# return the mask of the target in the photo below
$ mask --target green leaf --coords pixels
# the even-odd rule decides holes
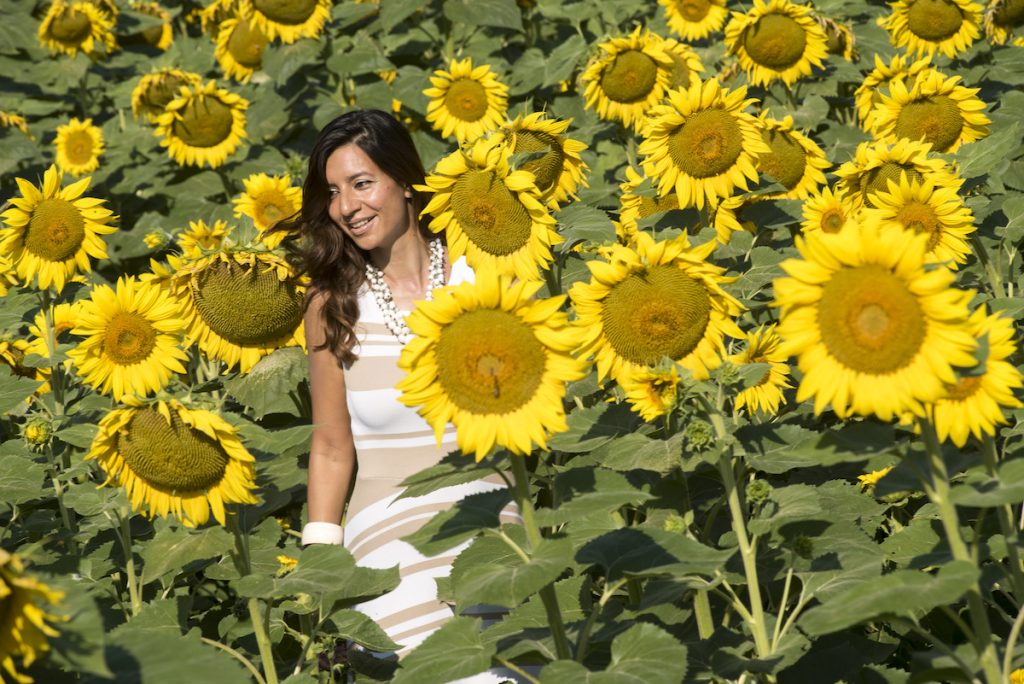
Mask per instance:
[[[37,390],[43,383],[30,378],[18,376],[9,372],[5,373],[0,370],[0,413],[11,413],[23,406],[23,402]]]
[[[825,466],[846,462],[866,460],[872,456],[892,450],[896,441],[895,432],[892,426],[869,421],[848,423],[839,428],[821,432],[790,424],[747,425],[737,430],[736,436],[746,451],[751,467],[772,474],[784,473],[792,469]]]
[[[602,535],[584,546],[576,555],[577,562],[597,564],[606,569],[609,580],[615,580],[625,576],[647,576],[668,575],[677,576],[700,575],[712,575],[735,553],[732,549],[718,550],[704,545],[697,541],[681,535],[652,528],[648,529],[624,528]]]
[[[857,583],[806,612],[799,621],[801,628],[812,635],[824,635],[887,615],[901,615],[929,610],[941,605],[952,605],[978,580],[979,572],[973,563],[966,561],[954,561],[939,569],[935,575],[915,570],[897,570],[887,575]]]
[[[286,413],[299,416],[302,407],[298,392],[299,385],[308,378],[306,356],[305,352],[297,346],[278,349],[258,361],[247,374],[238,376],[225,381],[224,386],[229,394],[251,410],[255,419],[262,419],[267,413]]]
[[[523,32],[523,23],[522,14],[515,0],[444,0],[444,16],[454,23],[459,23],[471,26],[487,26],[508,29],[519,32]]]
[[[589,467],[574,469],[557,475],[554,482],[555,499],[559,502],[557,509],[542,509],[537,512],[539,525],[546,527],[554,526],[604,511],[613,511],[625,505],[638,505],[653,498],[652,494],[642,491],[630,483],[628,479],[619,473],[601,468]]]
[[[573,410],[567,417],[568,431],[554,435],[548,442],[550,449],[571,453],[583,453],[588,452],[618,436],[633,432],[640,422],[638,417],[626,404],[612,404],[600,403],[592,407]]]
[[[480,533],[481,530],[500,527],[501,523],[500,517],[501,512],[512,500],[511,492],[505,487],[492,491],[473,494],[461,499],[450,508],[434,515],[428,523],[412,534],[402,539],[413,545],[419,552],[429,556],[436,555]]]
[[[567,39],[559,43],[547,56],[544,71],[543,86],[553,86],[570,79],[575,71],[585,59],[589,47],[583,37],[577,34],[573,34]]]
[[[0,301],[0,330],[16,331],[20,328],[28,313],[37,306],[39,301],[38,296],[32,293],[11,291]]]
[[[481,620],[460,616],[450,620],[401,660],[401,665],[391,684],[422,684],[426,682],[444,682],[470,676],[484,671],[489,668],[496,649],[495,644],[485,644],[481,637]]]
[[[990,173],[999,166],[1006,163],[1009,154],[1018,148],[1021,140],[1020,124],[1017,120],[1007,127],[996,127],[993,133],[986,138],[961,147],[957,155],[960,166],[960,173],[965,178],[973,178]]]
[[[55,435],[61,440],[73,446],[84,450],[89,449],[98,431],[98,425],[87,423],[76,423],[60,428]]]
[[[379,4],[379,19],[381,26],[385,32],[390,32],[410,16],[418,11],[428,4],[426,0],[381,0]]]
[[[615,241],[615,230],[610,218],[604,211],[581,203],[572,203],[560,210],[556,215],[560,228],[560,232],[565,239],[561,246],[562,251],[568,250],[575,244],[582,241],[601,243]]]
[[[154,538],[145,544],[141,553],[142,561],[142,572],[141,581],[143,585],[156,580],[173,570],[176,574],[184,572],[187,565],[199,561],[210,561],[230,551],[233,547],[232,536],[221,527],[217,526],[194,531],[184,527],[173,528],[168,527],[158,531]]]
[[[1,453],[0,458],[0,502],[10,505],[18,505],[45,495],[43,487],[46,476],[46,467],[32,460],[27,453]]]
[[[683,433],[675,433],[666,440],[654,439],[638,433],[633,433],[615,438],[606,444],[594,450],[593,455],[602,467],[622,472],[634,470],[648,470],[663,474],[668,473],[683,462],[682,451]]]
[[[676,684],[682,681],[687,671],[687,648],[674,637],[656,625],[639,622],[617,636],[611,643],[611,661],[604,672],[591,672],[578,662],[561,660],[551,663],[541,671],[540,684]]]
[[[1001,464],[995,478],[991,477],[980,468],[969,471],[965,479],[952,488],[950,496],[954,503],[962,506],[991,507],[1024,502],[1024,459],[1015,459]]]
[[[476,481],[494,472],[491,466],[501,469],[505,463],[504,457],[489,457],[486,463],[477,463],[457,450],[447,454],[439,463],[411,475],[401,483],[404,489],[399,498],[413,497],[425,495],[445,487]]]
[[[364,614],[355,610],[343,609],[334,614],[331,618],[336,636],[340,638],[349,639],[368,649],[380,652],[392,652],[398,650],[400,645],[391,640],[380,626],[370,618]]]

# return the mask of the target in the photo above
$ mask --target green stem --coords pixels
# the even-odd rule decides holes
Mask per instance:
[[[314,626],[313,622],[308,614],[304,614],[299,616],[301,632],[305,637],[300,654],[293,669],[293,675],[300,674],[308,653],[315,640],[315,635],[319,628],[319,623]]]
[[[983,266],[994,296],[998,298],[1005,296],[1002,277],[983,244],[977,236],[972,235],[969,239],[976,255]]]
[[[534,507],[529,493],[528,484],[529,480],[523,457],[512,456],[511,460],[515,484],[514,493],[520,510],[531,552],[540,545],[542,538],[540,530],[536,523]],[[547,584],[539,593],[545,608],[559,659],[572,659],[571,652],[553,584]]]
[[[53,305],[47,290],[44,294],[44,318],[46,329],[48,357],[50,369],[51,390],[53,394],[56,416],[63,416],[65,412],[63,372],[62,365],[56,361],[57,351],[57,345]]]
[[[132,546],[132,539],[130,527],[130,513],[121,510],[118,514],[119,527],[118,536],[124,553],[125,563],[126,581],[130,599],[132,617],[137,616],[141,610],[142,604],[139,584],[136,574]]]
[[[274,662],[272,647],[268,632],[267,618],[263,615],[259,599],[250,597],[247,602],[248,611],[252,622],[264,673],[266,684],[278,684],[278,679]]]
[[[1021,561],[1018,549],[1019,539],[1018,531],[1013,523],[1013,513],[1009,505],[997,506],[997,515],[1002,532],[1006,541],[1007,555],[1011,571],[1015,597],[1018,603],[1024,603],[1024,572],[1022,572]],[[998,458],[994,439],[989,435],[985,435],[982,440],[982,452],[988,474],[994,478],[998,478]]]
[[[1010,673],[1011,671],[1015,646],[1020,635],[1022,627],[1024,627],[1024,607],[1022,607],[1017,616],[1011,628],[1007,641],[1007,645],[1003,661],[1003,672]]]
[[[267,684],[253,663],[247,658],[239,652],[217,641],[204,637],[200,637],[201,641],[207,644],[225,651],[237,660],[249,670],[258,684]]]
[[[926,419],[920,419],[919,424],[926,444],[930,465],[930,476],[925,482],[926,493],[939,510],[941,522],[954,559],[969,562],[976,566],[976,561],[971,554],[960,532],[958,514],[950,496],[949,476],[941,454],[941,448],[932,423]],[[974,634],[974,646],[988,682],[1003,682],[1003,677],[980,587],[976,580],[967,592],[968,607]]]
[[[714,627],[709,598],[708,589],[696,589],[694,595],[694,607],[699,636],[702,640],[706,640],[710,638],[714,631]]]
[[[775,622],[771,645],[773,650],[778,646],[778,642],[782,635],[781,630],[790,593],[793,575],[794,574],[792,564],[787,572],[783,593],[779,606],[778,613]]]

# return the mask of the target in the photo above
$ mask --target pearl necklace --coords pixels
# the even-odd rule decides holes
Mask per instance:
[[[377,303],[383,315],[385,324],[390,331],[403,345],[408,343],[413,336],[403,316],[399,313],[391,291],[384,278],[384,273],[368,261],[366,265],[366,278]],[[432,300],[432,291],[445,285],[444,262],[444,248],[441,238],[434,238],[429,244],[428,287],[424,297],[428,301]]]

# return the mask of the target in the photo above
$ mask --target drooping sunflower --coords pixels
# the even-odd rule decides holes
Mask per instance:
[[[819,231],[827,233],[836,233],[856,220],[858,212],[846,198],[844,192],[826,187],[804,199],[802,214],[803,219],[801,226],[804,233]]]
[[[744,308],[721,286],[736,279],[723,276],[724,269],[706,262],[716,245],[714,240],[692,248],[685,233],[674,239],[657,242],[647,233],[637,232],[632,246],[613,245],[607,258],[587,261],[592,279],[575,283],[569,293],[584,333],[581,354],[586,357],[593,355],[600,379],[612,376],[621,385],[636,369],[655,366],[667,358],[686,368],[698,379],[707,379],[710,371],[719,366],[724,348],[724,336],[741,337],[743,332],[735,325],[735,318]]]
[[[12,112],[0,111],[0,128],[16,128],[27,137],[34,140],[35,139],[29,130],[25,117],[21,115]]]
[[[847,61],[853,62],[857,60],[856,39],[852,29],[847,25],[820,14],[815,14],[815,18],[823,30],[826,36],[828,54],[840,56]]]
[[[215,520],[222,525],[226,523],[225,503],[256,503],[254,458],[241,442],[234,427],[218,415],[206,410],[187,407],[177,400],[149,405],[138,402],[111,411],[99,422],[99,430],[85,458],[96,461],[107,474],[107,482],[124,488],[133,508],[150,518],[174,515],[186,526],[195,527],[207,523],[211,510]]]
[[[113,20],[91,3],[79,1],[67,2],[57,0],[50,5],[39,27],[38,36],[40,43],[54,54],[62,53],[73,56],[80,51],[93,56],[100,53],[99,47],[103,46],[107,52],[113,51],[117,43],[112,32]]]
[[[988,354],[984,366],[959,375],[956,382],[947,387],[946,395],[931,406],[931,416],[940,441],[950,440],[959,447],[964,446],[970,433],[980,440],[984,435],[995,435],[997,426],[1008,422],[1002,412],[1002,407],[1014,409],[1023,407],[1014,392],[1024,386],[1020,371],[1008,360],[1016,351],[1014,324],[1012,320],[997,313],[989,315],[984,304],[972,313],[969,323],[972,332],[977,339],[986,339]]]
[[[802,259],[789,259],[780,264],[789,277],[775,279],[775,305],[781,307],[779,333],[783,340],[782,353],[796,355],[803,374],[796,400],[814,399],[814,413],[819,414],[830,404],[838,417],[876,415],[885,422],[906,412],[923,415],[923,404],[943,398],[947,385],[956,383],[954,368],[973,366],[976,342],[967,325],[967,304],[974,293],[953,288],[955,273],[939,265],[926,268],[925,249],[926,237],[905,231],[883,230],[874,222],[862,222],[858,230],[846,230],[833,234],[816,231],[795,239]]]
[[[471,57],[463,60],[452,60],[447,70],[436,70],[430,78],[431,86],[422,92],[431,99],[427,106],[426,120],[445,138],[454,135],[459,143],[474,141],[485,133],[499,128],[506,119],[508,87],[499,81],[489,65],[473,66]]]
[[[543,113],[534,113],[527,115],[520,115],[500,129],[506,137],[513,154],[530,154],[534,156],[519,167],[534,174],[536,186],[551,209],[556,210],[560,204],[577,198],[574,194],[578,187],[587,187],[585,176],[588,168],[580,156],[580,152],[587,149],[587,144],[564,136],[572,120],[547,119]]]
[[[80,272],[91,272],[90,257],[104,260],[107,256],[106,246],[101,236],[112,233],[117,229],[108,223],[115,219],[111,211],[102,206],[105,200],[82,196],[92,179],[88,176],[61,189],[63,175],[56,165],[51,165],[44,174],[42,187],[37,187],[21,177],[16,179],[21,195],[10,200],[11,207],[0,214],[6,225],[0,232],[0,254],[9,258],[21,283],[30,287],[34,280],[40,289],[63,290],[65,283]]]
[[[167,260],[175,270],[167,285],[182,304],[185,318],[188,324],[186,344],[197,343],[207,357],[224,362],[229,370],[238,364],[241,373],[246,373],[263,357],[282,347],[305,345],[302,305],[305,289],[285,260],[268,252],[224,249],[220,252],[195,258]]]
[[[824,172],[830,165],[820,147],[806,135],[794,129],[792,116],[787,115],[781,122],[768,116],[767,112],[762,112],[760,119],[762,136],[772,151],[760,155],[757,160],[757,168],[760,173],[766,175],[787,189],[783,192],[771,196],[777,199],[802,199],[813,193],[826,182]]]
[[[291,44],[302,38],[318,38],[322,32],[326,21],[330,18],[331,0],[239,0],[238,15],[252,22],[271,40],[280,39],[283,44]]]
[[[746,334],[747,346],[742,352],[728,356],[727,361],[739,366],[746,364],[768,364],[768,369],[754,385],[740,391],[735,398],[735,410],[746,410],[749,416],[758,411],[768,415],[776,415],[784,399],[784,390],[792,386],[789,382],[790,369],[787,363],[789,356],[780,351],[781,340],[777,333],[775,325],[762,326]]]
[[[179,304],[156,284],[139,281],[132,277],[121,277],[116,284],[116,290],[107,285],[95,285],[89,299],[80,302],[73,334],[85,337],[68,355],[82,380],[103,395],[112,395],[116,402],[133,395],[144,396],[158,391],[165,387],[174,373],[185,373],[186,354],[181,346],[186,327]]]
[[[560,309],[566,297],[532,299],[541,286],[541,281],[512,280],[488,270],[477,270],[477,281],[435,291],[433,302],[421,302],[408,318],[409,329],[416,335],[403,349],[397,365],[408,374],[396,386],[403,393],[398,400],[410,407],[420,406],[419,413],[435,429],[439,441],[448,422],[455,424],[459,448],[481,460],[496,444],[518,454],[529,454],[535,444],[545,448],[548,436],[567,429],[563,404],[566,383],[583,377],[585,365],[571,354],[579,345],[579,332]]]
[[[159,116],[163,114],[167,105],[177,97],[178,92],[182,86],[199,86],[202,82],[202,77],[194,73],[172,68],[163,68],[153,73],[143,76],[133,90],[131,98],[133,117],[145,116],[150,123],[156,123]]]
[[[158,19],[161,23],[148,27],[132,38],[160,50],[167,50],[173,42],[173,31],[171,21],[171,14],[158,3],[144,0],[132,0],[131,8],[136,12]]]
[[[52,589],[43,582],[27,574],[20,559],[0,548],[0,680],[4,679],[4,673],[19,684],[28,684],[33,681],[32,677],[18,671],[19,661],[21,667],[27,669],[42,655],[49,650],[48,637],[56,637],[58,633],[53,624],[67,620],[66,617],[51,612],[46,605],[56,606],[63,600],[64,592]]]
[[[714,207],[720,199],[731,196],[735,188],[747,189],[747,180],[758,182],[756,163],[758,155],[772,152],[770,146],[763,140],[756,117],[742,111],[756,100],[746,98],[746,87],[731,91],[720,87],[716,78],[685,89],[669,91],[665,103],[652,107],[639,152],[644,155],[643,170],[648,177],[657,179],[659,195],[665,196],[674,190],[679,200],[680,209],[695,205],[700,210],[706,202]]]
[[[713,33],[721,30],[728,16],[728,12],[725,8],[725,0],[658,0],[659,4],[664,7],[667,21],[670,29],[687,41],[701,40]]]
[[[232,227],[222,220],[215,220],[211,226],[202,220],[190,221],[188,229],[175,235],[175,240],[184,257],[198,257],[205,251],[218,250],[232,231]]]
[[[422,189],[434,194],[422,213],[434,216],[429,225],[434,232],[445,232],[450,259],[454,261],[464,255],[473,269],[493,271],[526,280],[539,278],[538,268],[546,268],[552,261],[551,247],[564,241],[555,230],[555,220],[548,212],[536,187],[534,174],[525,170],[512,170],[509,163],[511,149],[502,136],[479,138],[473,145],[454,152],[440,161]]]
[[[1016,45],[1024,44],[1021,35],[1015,38],[1015,34],[1024,32],[1024,3],[1019,0],[991,0],[983,15],[983,21],[986,34],[992,44],[1001,45],[1011,42]]]
[[[970,0],[897,0],[890,3],[891,13],[882,22],[882,26],[889,32],[892,45],[918,55],[926,54],[931,55],[938,51],[951,58],[965,51],[979,37],[982,6]]]
[[[723,245],[730,243],[733,234],[744,230],[756,234],[758,228],[752,222],[741,219],[741,213],[744,208],[759,200],[758,198],[740,194],[728,198],[719,203],[715,209],[712,220],[712,224],[716,232],[716,238]]]
[[[664,196],[659,195],[655,183],[628,165],[625,170],[626,180],[620,184],[620,201],[619,220],[613,222],[620,242],[627,244],[632,240],[638,229],[638,221],[659,216],[665,213],[679,208],[679,201],[674,191]],[[694,226],[678,226],[687,230],[699,228]]]
[[[874,114],[872,132],[877,139],[893,142],[898,139],[922,140],[931,144],[934,151],[939,153],[956,152],[961,145],[987,137],[990,120],[984,113],[986,104],[976,96],[979,88],[967,88],[958,84],[960,76],[946,77],[934,69],[918,75],[909,88],[902,80],[891,83],[889,97],[883,94]]]
[[[662,38],[639,26],[628,36],[616,37],[598,45],[599,54],[592,59],[581,75],[580,82],[585,85],[584,94],[586,107],[595,109],[602,119],[621,122],[639,132],[643,128],[649,109],[662,100],[668,89],[676,62],[666,53]]]
[[[200,22],[201,28],[204,33],[212,35],[214,40],[221,24],[226,20],[230,18],[239,16],[238,6],[240,0],[213,0],[197,13]]]
[[[926,261],[942,263],[952,269],[965,262],[971,251],[968,241],[969,235],[975,231],[973,214],[965,205],[963,199],[957,191],[951,188],[934,186],[930,181],[910,181],[904,172],[898,182],[888,181],[888,190],[871,193],[871,207],[864,209],[864,215],[876,220],[884,227],[890,226],[926,235]]]
[[[927,180],[937,187],[949,187],[958,192],[963,182],[941,158],[930,156],[931,144],[901,139],[892,144],[878,141],[861,143],[856,150],[854,159],[841,165],[836,174],[839,179],[836,186],[855,210],[871,205],[869,197],[871,193],[888,190],[888,180],[897,181],[904,172],[909,180],[921,182]]]
[[[704,67],[696,53],[689,45],[679,42],[672,38],[662,40],[660,46],[664,52],[672,60],[672,65],[666,89],[688,88],[701,80],[700,73],[704,71]]]
[[[248,101],[238,95],[216,86],[212,80],[203,85],[182,86],[176,98],[166,105],[165,112],[158,117],[155,134],[162,137],[160,145],[168,148],[170,156],[180,165],[201,166],[207,163],[212,169],[219,166],[236,150],[245,134],[246,121],[245,110],[248,106]]]
[[[215,56],[226,76],[247,84],[255,71],[262,68],[262,54],[270,41],[255,22],[237,17],[232,17],[221,23],[217,32]]]
[[[56,163],[65,172],[78,176],[90,173],[99,167],[99,157],[104,151],[105,144],[101,129],[93,125],[91,117],[83,121],[73,117],[68,124],[58,126],[54,143],[56,147]]]
[[[640,367],[624,375],[619,383],[632,410],[640,414],[643,420],[650,422],[672,410],[676,403],[678,393],[679,375],[677,368],[673,365],[663,370],[646,367]]]
[[[865,131],[871,131],[873,127],[874,108],[881,100],[881,95],[887,93],[890,85],[894,80],[902,79],[911,80],[918,74],[927,69],[933,68],[929,55],[913,61],[905,55],[896,55],[887,64],[878,55],[874,54],[874,69],[866,75],[860,85],[855,92],[855,104],[860,122]]]
[[[26,355],[34,354],[44,358],[51,358],[49,343],[49,335],[52,328],[54,343],[58,345],[71,341],[70,333],[78,322],[78,304],[61,303],[53,306],[51,317],[52,323],[48,323],[46,312],[39,311],[28,328],[27,346],[25,350]],[[38,367],[36,371],[36,377],[44,381],[44,385],[37,390],[37,394],[44,394],[51,391],[50,381],[52,373],[50,367]],[[68,359],[65,363],[65,368],[70,368],[72,362]]]
[[[754,85],[768,85],[777,79],[789,86],[802,77],[810,75],[814,67],[823,68],[828,53],[827,38],[808,6],[795,4],[786,0],[754,0],[754,7],[746,13],[734,12],[725,30],[726,44],[730,53],[737,55],[740,65]]]
[[[17,285],[19,281],[16,273],[9,257],[0,253],[0,296],[6,296],[11,288]]]

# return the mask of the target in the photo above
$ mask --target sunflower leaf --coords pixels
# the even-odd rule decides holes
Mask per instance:
[[[591,672],[581,664],[574,661],[559,660],[547,665],[541,673],[540,684],[674,684],[683,680],[687,671],[687,648],[673,636],[656,625],[639,622],[617,636],[611,643],[611,662],[603,672]]]
[[[34,461],[25,453],[8,453],[0,453],[0,500],[8,505],[17,505],[40,497],[46,473],[45,467],[41,464]],[[5,444],[5,450],[11,448],[11,444]]]
[[[519,32],[523,32],[523,20],[522,13],[515,0],[444,0],[444,16],[454,23],[461,23],[471,26],[484,26],[508,29]]]
[[[489,667],[497,646],[493,644],[485,644],[482,639],[479,619],[460,616],[452,619],[428,637],[402,660],[401,666],[391,684],[420,684],[424,682],[443,682],[470,676],[484,671]]]
[[[186,566],[201,561],[211,561],[221,556],[232,544],[231,535],[222,528],[218,526],[193,531],[183,527],[173,528],[167,527],[159,531],[151,541],[145,545],[141,555],[143,564],[140,584],[144,585],[156,580],[173,570],[177,574],[185,571]]]

